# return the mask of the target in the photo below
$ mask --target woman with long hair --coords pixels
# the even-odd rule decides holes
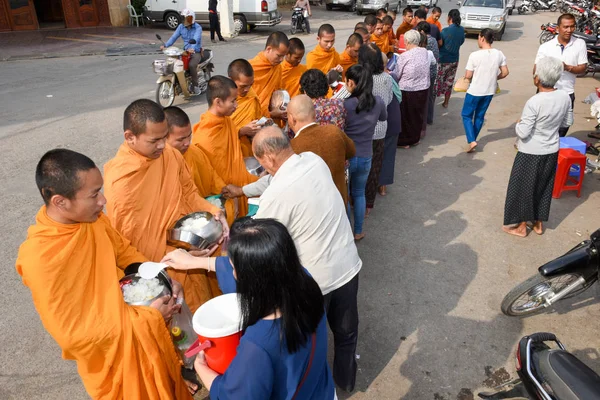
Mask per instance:
[[[378,96],[383,100],[386,107],[392,102],[393,92],[393,79],[385,70],[381,51],[374,43],[369,43],[362,46],[359,51],[358,63],[364,67],[372,74],[373,80],[373,95]],[[385,138],[387,131],[387,120],[377,122],[373,138],[373,151],[371,167],[366,187],[366,217],[374,206],[379,184],[379,178],[383,162]]]
[[[386,120],[387,116],[386,106],[381,98],[373,95],[373,79],[368,69],[358,63],[349,68],[346,74],[346,87],[351,96],[343,102],[346,110],[346,128],[345,133],[353,140],[356,150],[355,156],[349,160],[350,164],[350,194],[352,198],[354,207],[354,240],[361,240],[365,235],[362,231],[366,209],[365,188],[371,167],[373,152],[373,136],[378,122]]]
[[[440,60],[438,73],[438,77],[436,83],[436,91],[437,97],[444,96],[443,107],[447,108],[453,87],[458,65],[460,49],[465,40],[465,31],[461,24],[461,17],[458,9],[451,9],[448,14],[448,27],[444,28],[441,33],[442,43],[440,50]]]
[[[485,114],[494,95],[497,89],[497,81],[506,77],[509,73],[505,55],[499,50],[495,49],[491,46],[494,40],[494,32],[490,29],[485,28],[481,31],[478,38],[478,46],[481,49],[470,54],[466,67],[465,79],[469,80],[470,84],[465,97],[461,114],[468,144],[466,151],[470,153],[474,151],[477,146],[476,140],[483,126]]]
[[[203,353],[198,354],[195,363],[196,372],[210,393],[211,399],[281,400],[294,398],[303,399],[335,399],[335,389],[333,379],[327,363],[327,331],[324,308],[324,301],[319,286],[301,265],[294,242],[284,225],[273,219],[254,219],[247,217],[236,220],[230,229],[229,257],[206,258],[193,256],[182,250],[176,250],[166,255],[163,261],[173,268],[184,270],[205,269],[216,272],[221,289],[226,293],[237,291],[240,304],[242,337],[235,357],[224,374],[220,375],[207,365]]]

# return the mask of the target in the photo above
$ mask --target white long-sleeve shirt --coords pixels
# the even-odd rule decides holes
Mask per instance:
[[[302,264],[310,273],[319,285],[324,295],[329,293],[347,283],[358,274],[362,266],[362,262],[358,254],[350,224],[342,198],[332,179],[330,170],[320,157],[311,152],[304,152],[299,155],[294,154],[284,163],[272,178],[270,184],[261,197],[258,211],[254,218],[274,218],[286,226],[294,241]]]

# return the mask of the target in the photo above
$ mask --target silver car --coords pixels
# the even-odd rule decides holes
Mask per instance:
[[[345,9],[352,12],[355,12],[357,4],[361,0],[325,0],[326,9],[328,10],[332,10],[334,8],[338,8]]]
[[[484,29],[488,28],[494,31],[496,35],[496,40],[501,40],[506,28],[506,23],[509,13],[509,8],[507,0],[465,0],[462,4],[459,2],[459,9],[462,21],[461,26],[463,26],[466,33],[478,33]]]
[[[376,12],[379,8],[384,8],[387,10],[394,10],[398,13],[402,12],[401,11],[401,1],[397,0],[356,0],[356,11],[359,16],[363,13]]]

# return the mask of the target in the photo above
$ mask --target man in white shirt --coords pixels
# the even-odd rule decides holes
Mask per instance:
[[[359,257],[343,200],[333,181],[329,168],[320,157],[310,152],[295,154],[288,139],[279,128],[273,126],[261,130],[253,139],[253,154],[271,176],[270,184],[261,196],[258,211],[254,218],[274,218],[286,226],[295,242],[301,262],[320,286],[324,297],[328,321],[334,337],[334,352],[333,374],[336,384],[343,390],[350,391],[354,389],[357,366],[355,358],[358,332],[358,312],[357,305],[358,275],[363,263]]]
[[[584,40],[571,37],[576,28],[576,18],[571,14],[562,14],[558,19],[558,35],[553,39],[543,44],[539,47],[535,62],[536,64],[541,58],[548,57],[555,57],[562,60],[564,65],[564,71],[560,79],[556,85],[556,89],[560,89],[566,91],[571,98],[571,104],[573,108],[575,98],[574,89],[577,74],[585,72],[588,63],[587,56],[587,48]],[[561,127],[559,131],[560,138],[566,136],[569,127]],[[534,75],[535,73],[535,64],[534,66]]]

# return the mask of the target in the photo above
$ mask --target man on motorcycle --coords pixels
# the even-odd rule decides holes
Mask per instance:
[[[297,0],[294,6],[294,7],[298,7],[303,9],[303,16],[304,16],[307,33],[307,34],[311,34],[310,28],[309,17],[313,16],[312,15],[310,4],[309,0]]]
[[[165,44],[165,46],[161,46],[161,50],[174,44],[179,37],[183,38],[184,44],[183,49],[189,53],[190,53],[189,70],[192,82],[192,88],[191,92],[194,94],[200,94],[200,89],[198,86],[198,77],[197,66],[203,61],[202,40],[202,29],[200,25],[195,22],[195,12],[187,8],[180,11],[184,19],[183,23],[179,25],[174,33],[171,37]],[[190,40],[195,40],[195,43],[191,44]]]

